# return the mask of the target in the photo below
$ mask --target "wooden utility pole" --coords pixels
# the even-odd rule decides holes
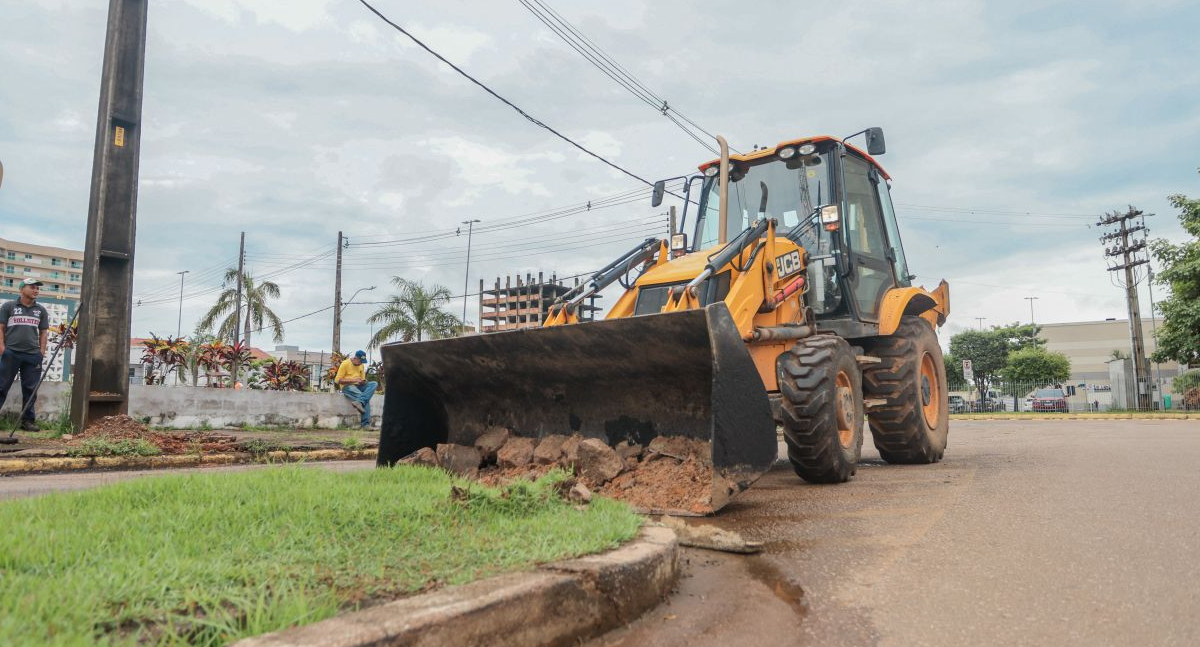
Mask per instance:
[[[130,328],[132,315],[132,289],[145,48],[148,0],[110,0],[104,49],[81,290],[79,341],[75,354],[71,403],[71,421],[76,430],[84,430],[95,418],[128,413]]]
[[[1145,239],[1131,241],[1130,236],[1139,231],[1145,232],[1144,224],[1130,226],[1130,220],[1143,217],[1143,212],[1130,207],[1125,214],[1114,212],[1106,215],[1097,226],[1118,225],[1119,229],[1101,236],[1101,242],[1116,241],[1116,245],[1104,248],[1106,255],[1120,261],[1107,269],[1111,272],[1123,272],[1122,284],[1126,291],[1131,340],[1131,347],[1136,389],[1137,408],[1143,410],[1151,408],[1151,375],[1146,355],[1137,285],[1140,280],[1136,275],[1135,268],[1149,262],[1147,258],[1140,258],[1136,255],[1147,247]]]
[[[340,353],[340,347],[341,318],[342,311],[341,297],[342,277],[342,263],[343,233],[339,230],[336,251],[336,261],[334,295],[334,316],[333,325],[332,348],[332,353]]]

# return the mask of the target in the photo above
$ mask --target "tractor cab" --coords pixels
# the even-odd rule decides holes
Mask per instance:
[[[701,173],[688,178],[684,187],[686,201],[679,230],[690,234],[676,235],[671,244],[675,254],[709,252],[765,217],[777,220],[779,232],[806,250],[809,290],[808,301],[823,328],[851,338],[874,334],[885,292],[893,288],[910,286],[912,277],[907,267],[888,186],[889,176],[873,157],[885,151],[882,129],[866,129],[869,153],[834,137],[822,136],[792,140],[745,154],[730,155],[727,231],[720,232],[719,218],[720,204],[719,159],[700,165]]]

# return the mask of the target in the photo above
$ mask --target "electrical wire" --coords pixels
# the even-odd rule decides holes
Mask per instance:
[[[671,106],[668,101],[652,91],[636,77],[543,0],[518,0],[529,12],[596,68],[639,100],[664,116],[703,147],[715,155],[720,153],[711,143],[716,137]],[[695,132],[670,114],[674,114],[708,137],[707,141],[698,136]]]
[[[394,29],[407,37],[421,48],[451,68],[460,75],[473,83],[495,98],[511,108],[531,123],[546,130],[577,149],[616,170],[648,186],[653,186],[653,183],[596,153],[533,116],[454,64],[386,16],[365,0],[357,0],[371,12]]]

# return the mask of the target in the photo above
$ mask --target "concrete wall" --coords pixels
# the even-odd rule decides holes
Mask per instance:
[[[130,416],[151,425],[180,428],[195,427],[207,424],[215,428],[266,425],[330,428],[358,425],[359,415],[343,395],[325,392],[289,392],[139,385],[130,384]],[[39,390],[36,414],[40,420],[54,420],[69,407],[70,384],[45,382]],[[8,399],[0,411],[18,414],[21,408],[19,380],[10,391]],[[378,426],[383,409],[383,395],[376,395],[371,402],[372,424]]]

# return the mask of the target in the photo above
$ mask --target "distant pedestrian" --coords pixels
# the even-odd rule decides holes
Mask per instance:
[[[378,382],[366,381],[366,354],[363,350],[359,350],[341,363],[336,374],[335,382],[341,390],[343,395],[349,399],[353,407],[361,414],[360,421],[360,427],[365,428],[369,427],[371,419],[370,406],[370,400],[378,387]]]
[[[16,300],[6,302],[0,305],[0,407],[4,403],[18,373],[20,373],[23,399],[24,415],[21,422],[21,429],[28,431],[38,431],[35,413],[36,388],[41,376],[43,359],[47,345],[49,322],[49,314],[43,306],[35,303],[43,283],[33,278],[26,278],[19,284],[20,297]]]

